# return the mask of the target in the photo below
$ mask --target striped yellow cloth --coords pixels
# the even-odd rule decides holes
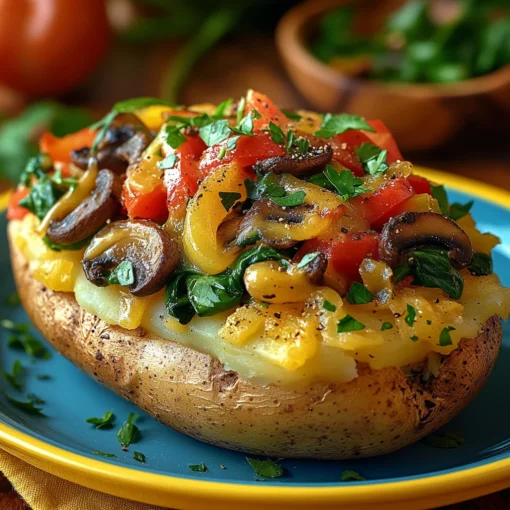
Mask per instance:
[[[64,480],[36,468],[0,449],[0,470],[11,483],[20,496],[30,505],[33,510],[161,510],[161,508],[126,500],[89,489]]]

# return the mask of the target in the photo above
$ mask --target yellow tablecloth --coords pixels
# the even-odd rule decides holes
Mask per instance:
[[[0,450],[0,470],[9,480],[15,489],[34,510],[161,510],[160,508],[126,500],[88,489],[44,472],[26,463],[6,452]]]

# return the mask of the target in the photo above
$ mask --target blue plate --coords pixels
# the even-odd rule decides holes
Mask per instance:
[[[22,400],[31,391],[45,401],[43,416],[29,414],[10,404],[5,397],[0,397],[0,442],[6,449],[36,465],[78,483],[129,498],[152,503],[200,508],[207,500],[209,509],[242,502],[246,508],[298,506],[313,500],[315,507],[334,506],[339,503],[350,504],[349,508],[367,508],[372,503],[384,508],[423,508],[467,498],[510,485],[510,387],[508,383],[508,367],[510,363],[510,329],[505,323],[503,346],[495,368],[481,394],[445,428],[462,435],[466,440],[461,447],[451,450],[437,449],[425,444],[416,444],[395,453],[377,458],[342,461],[281,460],[286,476],[272,480],[257,480],[244,455],[202,443],[182,435],[159,423],[124,400],[96,383],[47,345],[51,359],[33,361],[24,353],[7,346],[8,332],[0,330],[2,369],[10,371],[14,361],[20,359],[24,368],[24,392],[17,392],[3,382],[4,388],[12,397]],[[480,230],[495,233],[503,243],[494,250],[494,265],[504,285],[510,286],[510,209],[477,195],[472,211]],[[98,431],[84,421],[89,416],[100,416],[109,409],[114,411],[119,426],[132,411],[140,414],[141,440],[127,452],[122,452],[115,435],[118,427]],[[0,219],[0,269],[3,281],[0,291],[0,318],[8,318],[17,323],[29,322],[22,307],[13,308],[5,305],[5,299],[15,291],[5,233],[6,221],[4,214]],[[367,482],[339,483],[340,474],[347,469],[357,471],[367,478]],[[449,188],[451,201],[465,202],[474,198],[468,192]],[[93,450],[115,453],[118,458],[108,459],[92,454]],[[207,472],[192,472],[188,465],[206,463]],[[143,465],[132,458],[135,450],[143,452],[147,460]],[[474,189],[473,185],[463,181],[462,189]],[[41,380],[40,375],[50,375],[49,379]],[[507,197],[500,192],[498,202]]]

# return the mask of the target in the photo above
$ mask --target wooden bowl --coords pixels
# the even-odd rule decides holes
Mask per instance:
[[[382,119],[393,133],[402,150],[425,150],[445,142],[462,128],[474,126],[498,126],[503,130],[510,119],[510,65],[484,76],[452,84],[392,84],[347,76],[314,57],[308,49],[308,43],[316,32],[318,23],[324,14],[333,8],[353,2],[351,0],[310,0],[291,9],[280,21],[276,33],[276,43],[285,66],[296,86],[310,103],[320,111],[355,113],[371,119]],[[385,18],[401,1],[392,1],[368,0],[358,3],[358,16],[366,30],[375,31]]]

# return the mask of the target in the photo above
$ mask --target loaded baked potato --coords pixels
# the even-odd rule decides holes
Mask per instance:
[[[32,321],[54,347],[91,376],[173,428],[201,440],[232,449],[283,457],[346,458],[392,452],[436,430],[461,410],[483,386],[495,362],[501,341],[501,318],[509,317],[510,293],[492,272],[491,251],[499,239],[478,231],[466,205],[448,203],[443,189],[414,174],[383,123],[354,116],[281,111],[264,95],[251,91],[240,101],[178,109],[148,97],[116,104],[111,113],[91,128],[61,139],[45,134],[41,141],[41,155],[29,162],[8,210],[12,263],[20,297]]]

